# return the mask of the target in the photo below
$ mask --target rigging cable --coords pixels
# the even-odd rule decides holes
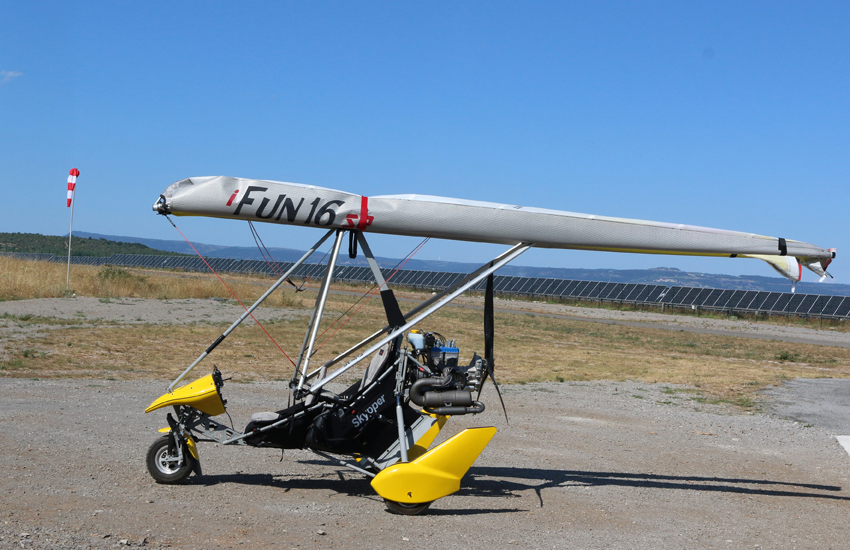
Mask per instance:
[[[258,232],[249,219],[248,224],[250,228],[256,245],[263,259],[266,263],[277,275],[282,276],[284,271],[279,267],[277,262],[273,258],[270,252],[264,244]],[[296,293],[302,291],[304,288],[300,288],[288,277],[285,281],[295,288]]]
[[[329,246],[325,253],[319,261],[318,263],[314,264],[308,271],[305,277],[305,283],[312,277],[314,273],[321,272],[322,268],[325,267],[324,264],[325,259],[330,252],[332,246]]]
[[[250,311],[235,294],[206,260],[179,229],[170,217],[166,213],[165,217],[178,232],[201,259],[204,263],[225,287],[237,302],[247,311]],[[254,316],[252,312],[248,314],[274,344],[277,348],[290,362],[294,367],[295,363],[262,325]]]
[[[277,274],[282,275],[283,271],[276,267],[277,262],[272,257],[271,253],[265,246],[258,232],[250,220],[248,222],[252,231],[252,235],[262,256],[266,262]],[[331,247],[329,247],[317,264],[305,264],[301,266],[306,268],[308,272],[304,277],[304,281],[300,286],[296,285],[288,277],[287,282],[295,288],[296,293],[304,291],[304,288],[314,274],[322,269],[324,261],[330,252]],[[262,249],[265,249],[265,254],[264,254]],[[266,253],[268,256],[268,261],[266,258]],[[260,245],[263,245],[261,250]]]
[[[352,317],[374,296],[377,284],[370,288],[363,294],[344,312],[337,317],[319,336],[320,338],[346,315],[364,298],[368,296],[367,300],[359,307],[355,311],[348,319]],[[422,247],[431,238],[429,237],[424,240],[396,264],[392,269],[394,270],[384,282],[388,282]],[[341,325],[335,332],[320,344],[319,349],[329,339],[335,335],[338,330],[342,328]],[[318,352],[318,347],[313,353]],[[343,325],[348,322],[347,319]]]
[[[368,298],[329,336],[321,343],[313,353],[313,356],[329,340],[353,318],[366,303],[376,294],[377,284],[376,284],[359,298],[348,310],[342,314],[330,325],[322,333],[319,337],[320,338],[365,297],[368,295]],[[431,237],[426,237],[422,242],[409,253],[406,257],[399,261],[393,269],[394,271],[385,279],[385,283],[388,283],[421,248],[429,241]]]
[[[250,220],[248,221],[255,242],[261,255],[266,262],[277,274],[282,275],[283,271],[277,266],[277,262],[273,258],[271,253],[264,244],[258,232]],[[330,250],[330,246],[317,264],[306,264],[301,267],[307,267],[308,272],[304,277],[304,282],[299,286],[295,285],[288,277],[287,282],[295,288],[296,292],[302,292],[306,284],[311,278],[313,274],[322,269],[322,265]],[[265,248],[265,254],[263,251]]]

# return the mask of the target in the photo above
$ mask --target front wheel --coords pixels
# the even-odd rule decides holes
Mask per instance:
[[[402,515],[416,515],[421,513],[427,509],[431,505],[433,501],[429,502],[408,504],[390,500],[385,498],[384,501],[387,508],[391,513]]]
[[[176,454],[169,454],[168,448],[171,435],[170,434],[157,439],[150,447],[147,454],[147,467],[150,474],[158,483],[167,484],[178,484],[188,478],[192,471],[192,459],[184,442],[179,443],[183,445],[182,452],[183,456],[182,461],[178,459]]]

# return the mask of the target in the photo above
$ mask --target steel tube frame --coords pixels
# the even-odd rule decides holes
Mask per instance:
[[[367,476],[373,478],[377,475],[343,460],[328,454],[312,449],[310,449],[311,452],[328,460],[336,462],[342,465]]]
[[[302,348],[296,368],[296,377],[300,372],[300,377],[296,390],[301,390],[304,386],[311,357],[317,336],[328,294],[333,273],[339,253],[345,230],[339,229],[337,232],[332,252],[328,264],[322,287],[321,287],[314,311],[313,321],[308,328],[309,339]]]
[[[382,346],[400,335],[446,305],[467,290],[532,247],[534,244],[520,243],[513,247],[498,260],[492,260],[484,270],[421,314],[401,327],[391,332],[354,359],[324,378],[318,381],[309,388],[308,392],[315,395],[321,388],[345,372],[376,351]]]
[[[169,385],[167,391],[170,393],[176,385],[186,377],[212,350],[238,326],[270,295],[284,282],[289,278],[291,274],[311,256],[330,236],[335,230],[330,230],[320,239],[288,270],[251,306],[225,331],[219,339],[199,356],[188,368]]]
[[[396,399],[396,419],[398,430],[398,438],[400,453],[400,461],[404,463],[408,462],[408,450],[406,433],[407,429],[404,422],[403,409],[402,405],[403,401],[403,389],[407,367],[406,354],[401,356],[397,366],[397,375],[395,395]]]
[[[489,267],[489,262],[448,287],[439,293],[418,305],[405,314],[405,319],[416,314],[444,297],[475,277]],[[392,327],[387,325],[377,331],[354,346],[343,352],[323,365],[323,367],[329,368],[372,341]],[[498,262],[516,248],[516,246],[496,257],[493,261]],[[319,367],[308,375],[308,380],[321,371]],[[364,246],[364,255],[366,250]]]

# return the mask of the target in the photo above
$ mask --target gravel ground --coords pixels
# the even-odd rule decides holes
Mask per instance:
[[[850,402],[834,389],[848,381],[798,381],[773,391],[777,414],[751,414],[693,401],[686,388],[633,383],[572,383],[507,386],[504,390],[511,421],[507,427],[490,388],[484,391],[488,410],[482,416],[451,419],[443,437],[473,425],[497,425],[499,432],[464,479],[461,492],[437,501],[426,515],[406,518],[389,514],[364,477],[308,452],[200,446],[205,475],[180,486],[159,486],[146,474],[144,454],[165,422],[163,411],[143,415],[144,408],[164,391],[167,381],[32,380],[1,378],[0,385],[0,501],[0,548],[110,548],[128,546],[191,548],[276,547],[384,548],[428,545],[441,548],[844,548],[850,460],[833,436],[850,433]],[[0,303],[0,314],[45,316],[118,323],[217,322],[234,320],[241,308],[213,300],[113,300],[78,298]],[[237,429],[242,429],[253,412],[277,409],[286,404],[286,386],[280,383],[229,384],[223,389]],[[554,306],[544,314],[598,316],[603,320],[686,326],[746,334],[748,323]],[[796,337],[847,340],[847,334],[754,323],[752,329],[782,340],[790,329]],[[20,327],[0,319],[0,341],[21,336]],[[263,308],[261,315],[277,318],[303,313]],[[531,307],[506,300],[499,308]]]
[[[193,548],[269,547],[385,548],[428,545],[438,548],[845,548],[850,459],[827,429],[770,416],[746,414],[689,401],[688,393],[637,383],[588,383],[510,386],[504,389],[511,422],[507,427],[498,406],[491,406],[481,417],[451,419],[446,436],[470,425],[496,425],[500,431],[467,475],[460,492],[437,501],[425,516],[404,517],[388,514],[364,477],[307,452],[228,448],[205,444],[200,448],[205,475],[180,486],[157,486],[145,471],[144,453],[164,421],[162,410],[145,416],[143,408],[163,391],[164,383],[1,379],[0,439],[2,443],[0,492],[0,548],[108,548],[126,546]],[[224,389],[236,427],[243,427],[252,412],[276,408],[285,401],[285,385],[278,383],[228,384]],[[484,396],[493,404],[492,388]]]
[[[785,382],[782,386],[768,389],[763,393],[770,398],[771,408],[776,414],[799,421],[805,424],[814,424],[828,429],[837,435],[850,435],[850,380],[842,379],[799,379]]]

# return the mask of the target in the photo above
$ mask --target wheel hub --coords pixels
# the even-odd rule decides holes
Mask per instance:
[[[167,447],[164,448],[157,454],[155,463],[160,471],[166,474],[172,474],[178,471],[180,459],[178,457],[170,456]]]

